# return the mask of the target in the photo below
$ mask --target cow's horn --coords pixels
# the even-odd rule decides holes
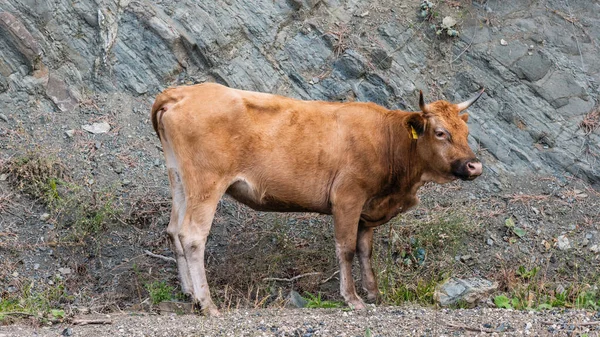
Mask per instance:
[[[461,103],[457,104],[459,111],[462,111],[466,109],[470,106],[476,101],[480,98],[484,91],[483,87],[478,93],[468,100]]]
[[[423,93],[421,89],[420,91],[419,106],[422,112],[426,114],[428,113],[427,105],[424,102]]]

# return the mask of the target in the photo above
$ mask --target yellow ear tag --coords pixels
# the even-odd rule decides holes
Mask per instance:
[[[412,125],[411,126],[411,138],[415,140],[418,139],[418,135],[416,131]]]

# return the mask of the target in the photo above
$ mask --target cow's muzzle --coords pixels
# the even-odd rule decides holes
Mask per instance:
[[[452,173],[457,177],[463,180],[472,180],[476,178],[482,174],[483,168],[482,163],[476,158],[472,158],[470,159],[462,160],[458,160],[452,163]]]

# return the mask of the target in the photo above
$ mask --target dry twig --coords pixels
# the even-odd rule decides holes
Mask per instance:
[[[335,275],[339,274],[340,271],[338,270],[331,275],[331,276],[326,279],[322,281],[321,280],[321,284],[327,283],[329,281],[334,277],[335,277]]]
[[[153,253],[147,250],[144,250],[144,253],[149,256],[152,257],[164,260],[165,261],[172,262],[176,263],[176,259],[175,259],[171,257],[164,256],[156,254]]]
[[[97,324],[99,325],[112,324],[112,320],[108,319],[92,319],[88,320],[82,319],[76,319],[72,321],[73,326],[74,325],[82,325]]]
[[[320,272],[310,272],[312,273],[307,273],[295,276],[296,277],[288,278],[263,278],[263,281],[277,281],[288,282],[292,282],[300,278],[313,275],[319,275],[322,273]]]

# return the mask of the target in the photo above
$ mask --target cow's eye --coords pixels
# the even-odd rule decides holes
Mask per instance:
[[[437,130],[435,133],[436,138],[443,140],[447,138],[447,133],[441,130]]]

